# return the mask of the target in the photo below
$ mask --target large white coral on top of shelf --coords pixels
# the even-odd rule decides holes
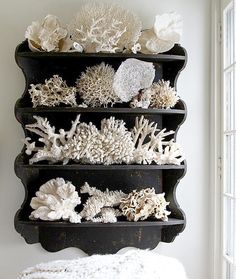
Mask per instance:
[[[153,28],[146,30],[142,31],[142,33],[140,37],[139,42],[141,46],[141,52],[146,54],[153,53],[158,53],[165,52],[171,49],[174,45],[174,44],[179,42],[182,34],[182,26],[183,22],[182,21],[181,16],[176,13],[167,13],[165,14],[156,16],[155,21]]]
[[[72,43],[68,36],[68,32],[65,28],[61,27],[60,23],[57,17],[53,15],[48,15],[41,21],[34,21],[27,29],[25,33],[25,37],[28,41],[29,48],[33,51],[45,51],[49,52],[58,51],[69,51],[72,45]]]
[[[82,46],[85,52],[121,52],[125,49],[131,49],[137,41],[141,33],[142,24],[138,17],[134,14],[116,5],[106,3],[94,2],[83,5],[70,25],[70,31],[72,40]]]
[[[130,221],[146,220],[147,218],[151,218],[160,219],[164,221],[168,221],[168,215],[172,212],[169,212],[166,208],[169,204],[164,197],[165,193],[156,194],[154,188],[147,188],[139,191],[135,190],[128,194],[128,196],[122,199],[121,198],[120,207],[123,215]]]
[[[74,185],[70,182],[66,181],[62,178],[55,178],[57,179],[52,179],[42,185],[36,193],[36,197],[32,198],[30,206],[35,210],[31,212],[30,219],[40,219],[46,221],[64,220],[68,220],[72,223],[81,223],[81,218],[79,214],[75,212],[75,207],[81,203],[81,200],[76,190]]]
[[[112,105],[115,103],[119,102],[119,98],[115,93],[113,89],[113,82],[115,74],[115,70],[109,65],[102,62],[101,64],[90,67],[87,67],[86,71],[82,73],[80,77],[76,82],[78,92],[86,105],[94,107],[98,107],[102,106],[107,107],[109,104]]]
[[[77,106],[76,97],[76,88],[74,87],[68,87],[66,83],[61,77],[57,75],[53,75],[53,77],[47,80],[48,79],[46,79],[44,84],[32,84],[30,85],[30,89],[28,90],[33,104],[33,107],[42,106],[47,106],[51,107],[59,105],[62,103],[68,105],[73,106]]]
[[[121,191],[110,191],[107,189],[103,192],[99,190],[94,187],[90,187],[87,181],[81,188],[80,192],[89,194],[90,197],[87,200],[82,211],[80,213],[81,217],[94,222],[113,223],[117,221],[117,217],[122,215],[118,209],[114,209],[120,205],[121,199],[126,197],[127,195]]]

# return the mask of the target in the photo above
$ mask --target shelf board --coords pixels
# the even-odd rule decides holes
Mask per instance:
[[[99,170],[106,171],[111,170],[115,171],[124,170],[162,170],[181,169],[181,170],[186,168],[185,164],[177,165],[153,165],[155,164],[147,165],[91,165],[73,164],[61,165],[63,164],[57,165],[59,164],[27,164],[23,162],[22,162],[21,158],[17,158],[15,164],[18,167],[20,167],[28,169],[43,169],[58,170],[62,169],[63,170]]]
[[[156,109],[128,108],[92,108],[70,107],[39,107],[35,108],[29,107],[17,107],[16,105],[16,110],[17,112],[30,113],[47,113],[51,112],[56,113],[87,113],[109,113],[120,114],[124,113],[129,114],[161,114],[165,115],[174,114],[179,114],[183,115],[187,112],[185,110],[177,109]]]
[[[115,223],[102,223],[88,222],[88,221],[80,223],[71,223],[64,221],[43,221],[21,220],[15,221],[22,225],[32,226],[51,227],[66,227],[70,228],[74,227],[79,228],[90,228],[111,227],[151,227],[168,226],[184,224],[186,220],[182,220],[173,218],[169,218],[169,220],[164,222],[165,221],[141,221],[135,222],[123,221],[119,221]]]

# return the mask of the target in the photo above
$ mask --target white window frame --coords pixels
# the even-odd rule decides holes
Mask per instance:
[[[222,168],[224,164],[221,157],[224,151],[224,138],[223,134],[224,124],[224,114],[223,105],[224,97],[222,93],[224,89],[223,74],[223,60],[222,33],[222,7],[226,5],[227,0],[212,0],[212,21],[211,54],[211,87],[210,112],[211,116],[210,121],[211,133],[210,142],[210,175],[211,194],[210,192],[211,200],[210,231],[210,259],[211,263],[210,268],[211,274],[210,279],[222,279],[223,271],[223,247],[224,243],[223,234],[223,200],[224,188],[223,190],[224,180]]]

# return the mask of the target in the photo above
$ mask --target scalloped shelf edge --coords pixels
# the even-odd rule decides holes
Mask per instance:
[[[177,235],[185,228],[185,220],[179,220],[170,218],[169,222],[156,221],[152,222],[148,221],[136,222],[119,222],[111,224],[83,223],[79,224],[71,224],[64,222],[56,222],[52,224],[34,221],[22,221],[18,219],[18,212],[15,218],[15,228],[23,237],[27,243],[31,244],[36,243],[40,243],[44,249],[50,252],[56,252],[69,247],[76,247],[91,255],[97,251],[101,254],[114,253],[125,247],[134,247],[142,249],[154,249],[160,241],[168,242],[172,242]],[[167,229],[169,231],[167,239],[164,233]]]

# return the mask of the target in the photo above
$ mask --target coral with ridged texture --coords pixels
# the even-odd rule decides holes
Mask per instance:
[[[75,190],[75,186],[70,182],[66,181],[62,178],[55,178],[57,179],[52,179],[42,185],[36,193],[36,197],[32,198],[30,205],[34,210],[31,214],[29,218],[33,220],[40,219],[46,221],[66,220],[72,223],[81,223],[81,218],[79,214],[75,212],[75,207],[81,203],[81,201],[77,191]]]
[[[172,212],[169,212],[166,208],[169,204],[164,197],[165,193],[156,194],[154,188],[147,188],[139,191],[135,190],[128,194],[128,196],[122,199],[120,204],[120,208],[124,216],[126,216],[129,221],[134,221],[145,220],[149,218],[160,219],[164,221],[168,221],[168,215]]]

